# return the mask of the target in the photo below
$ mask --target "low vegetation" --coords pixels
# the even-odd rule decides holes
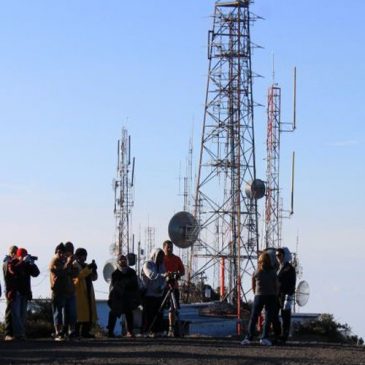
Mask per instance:
[[[311,322],[301,324],[297,324],[294,326],[293,337],[298,339],[315,340],[327,342],[331,342],[352,344],[363,345],[364,343],[363,339],[353,334],[349,325],[345,324],[338,323],[331,314],[322,314],[317,320],[309,321]]]

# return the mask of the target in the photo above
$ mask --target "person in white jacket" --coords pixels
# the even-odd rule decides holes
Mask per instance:
[[[143,330],[147,335],[156,336],[160,335],[163,331],[162,320],[163,314],[161,310],[159,310],[163,300],[163,297],[166,285],[166,269],[163,262],[164,258],[164,253],[162,249],[158,248],[152,251],[150,255],[150,259],[143,264],[141,276],[144,286],[143,311]]]

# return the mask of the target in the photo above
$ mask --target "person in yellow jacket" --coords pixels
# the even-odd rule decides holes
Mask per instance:
[[[92,326],[96,323],[97,317],[95,295],[92,281],[97,280],[97,266],[94,260],[90,264],[86,264],[87,252],[85,248],[78,248],[75,253],[75,260],[73,264],[79,271],[78,275],[74,280],[76,292],[77,324],[76,322],[76,335],[87,338],[91,338],[96,337],[90,333]]]

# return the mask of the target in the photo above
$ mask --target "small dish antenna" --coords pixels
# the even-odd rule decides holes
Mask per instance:
[[[256,179],[247,183],[245,189],[246,196],[250,199],[254,199],[256,200],[260,199],[265,196],[265,184],[262,180],[258,179]]]
[[[199,234],[200,229],[196,219],[191,213],[182,211],[175,214],[171,219],[168,226],[168,233],[171,240],[176,246],[183,249],[192,246],[197,239]]]
[[[306,305],[309,299],[310,293],[310,289],[309,285],[306,280],[305,282],[303,279],[298,285],[295,293],[295,297],[297,305],[301,307]]]
[[[116,259],[111,259],[107,261],[106,262],[103,269],[103,275],[104,279],[108,284],[111,282],[111,278],[112,274],[117,268],[117,264]]]

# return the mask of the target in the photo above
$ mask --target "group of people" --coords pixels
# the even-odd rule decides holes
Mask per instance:
[[[269,252],[265,251],[259,256],[257,269],[252,276],[252,288],[255,295],[251,311],[247,334],[241,343],[243,345],[250,345],[253,338],[259,317],[264,309],[264,321],[260,344],[266,346],[271,346],[273,342],[276,344],[285,344],[289,335],[291,319],[291,311],[294,299],[296,279],[296,272],[291,263],[291,254],[288,248],[278,248],[275,253],[278,265],[273,261]],[[269,340],[271,327],[274,330],[274,341]],[[282,321],[279,320],[279,314],[281,314]],[[278,270],[274,269],[278,266]]]
[[[58,341],[62,340],[66,337],[94,337],[90,332],[92,326],[96,321],[96,307],[92,281],[97,280],[96,263],[86,264],[87,252],[84,248],[78,248],[74,253],[74,246],[70,241],[65,244],[61,243],[56,247],[54,256],[49,265],[52,296],[51,300],[53,320],[55,331],[54,339]],[[37,277],[40,273],[39,269],[35,262],[37,257],[30,255],[25,248],[19,248],[15,246],[11,246],[3,261],[3,270],[5,286],[6,307],[5,312],[5,340],[9,341],[25,339],[28,301],[32,299],[31,282],[31,277]]]
[[[163,243],[163,247],[154,249],[149,258],[143,265],[140,278],[128,264],[127,257],[122,254],[118,256],[115,270],[111,276],[108,304],[110,309],[107,328],[109,337],[115,337],[114,332],[117,319],[124,313],[126,323],[126,336],[134,337],[133,311],[142,304],[142,331],[145,335],[154,337],[163,336],[173,337],[178,334],[176,323],[180,298],[178,281],[185,273],[184,266],[180,258],[173,253],[173,243],[168,240]],[[91,331],[97,320],[96,305],[93,283],[98,277],[96,264],[94,260],[87,265],[87,251],[83,248],[74,249],[74,245],[70,242],[57,244],[54,255],[49,265],[53,322],[54,326],[54,339],[59,342],[67,338],[78,337],[93,338]],[[285,247],[276,249],[276,257],[278,265],[274,264],[269,252],[265,251],[259,256],[258,267],[252,278],[252,288],[255,293],[247,334],[241,344],[249,345],[253,338],[259,317],[264,309],[265,317],[260,343],[267,346],[273,344],[269,338],[271,328],[273,328],[275,343],[285,343],[289,336],[291,313],[295,290],[296,272],[291,263],[291,252]],[[28,301],[32,299],[31,277],[37,277],[40,272],[35,262],[37,258],[29,254],[25,248],[11,246],[3,262],[6,301],[5,320],[5,340],[24,339]],[[168,327],[164,325],[163,310],[168,308]],[[278,319],[281,313],[282,322]],[[273,267],[278,266],[278,271]]]
[[[150,259],[143,264],[141,274],[141,278],[138,278],[136,272],[128,266],[127,259],[123,254],[118,257],[117,269],[112,273],[109,298],[108,303],[110,310],[108,321],[108,337],[114,337],[114,329],[117,318],[124,314],[126,319],[127,327],[126,335],[129,337],[134,337],[133,326],[133,310],[141,304],[143,308],[142,317],[142,332],[147,336],[157,337],[166,335],[172,337],[177,334],[176,327],[176,318],[177,312],[180,306],[179,300],[180,296],[178,284],[178,279],[185,274],[184,266],[180,258],[173,253],[173,243],[168,240],[163,243],[163,248],[158,248],[152,251],[150,255]],[[163,310],[168,307],[168,331],[165,331],[163,319]]]
[[[61,341],[67,338],[80,337],[91,338],[95,336],[90,332],[97,319],[96,304],[95,295],[92,282],[98,279],[97,266],[93,260],[90,264],[86,264],[87,256],[87,251],[83,248],[74,249],[72,242],[60,243],[55,249],[55,253],[49,265],[50,277],[52,312],[55,331],[54,340]]]
[[[126,255],[119,255],[117,259],[116,268],[111,277],[108,304],[110,309],[107,328],[109,337],[114,337],[114,330],[117,319],[124,313],[127,329],[126,336],[134,338],[133,310],[143,304],[143,332],[152,336],[163,335],[162,316],[165,307],[169,305],[169,336],[175,336],[175,329],[176,314],[179,307],[179,293],[177,280],[169,281],[169,276],[173,273],[179,277],[184,276],[184,266],[180,258],[173,254],[173,245],[171,241],[165,241],[162,249],[154,249],[149,260],[145,262],[142,269],[141,278],[138,277],[136,271],[129,266]],[[93,282],[98,278],[96,261],[87,264],[87,251],[83,247],[75,250],[72,242],[65,242],[56,246],[54,255],[49,265],[51,294],[51,302],[54,331],[54,340],[59,341],[69,338],[81,337],[88,338],[96,337],[90,332],[97,320],[96,303]],[[28,301],[32,299],[31,284],[31,277],[37,277],[40,272],[35,262],[37,258],[28,254],[27,249],[11,246],[3,262],[3,270],[5,285],[6,306],[5,315],[5,341],[25,339]],[[169,296],[169,291],[174,293]],[[164,299],[174,298],[169,301]]]

